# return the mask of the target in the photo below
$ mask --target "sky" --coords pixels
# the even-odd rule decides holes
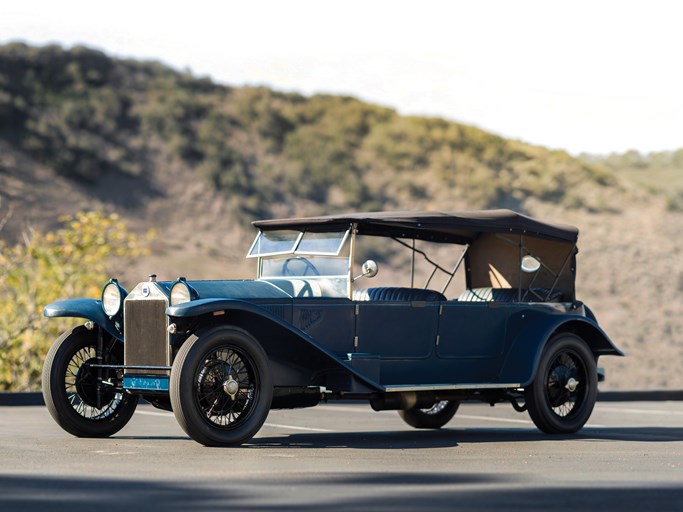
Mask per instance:
[[[570,2],[518,0],[435,1],[333,0],[166,1],[20,0],[0,4],[0,44],[19,40],[35,45],[54,43],[67,47],[80,44],[101,50],[113,56],[157,61],[229,85],[264,85],[282,91],[343,94],[396,109],[400,114],[436,116],[472,125],[508,137],[577,154],[583,152],[603,154],[634,149],[644,153],[683,148],[683,2],[659,0],[636,1],[576,0]]]

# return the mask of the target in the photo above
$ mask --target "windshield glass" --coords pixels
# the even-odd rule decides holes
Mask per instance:
[[[279,232],[260,232],[257,236],[247,256],[248,257],[253,257],[265,255],[285,254],[292,253],[301,236],[301,232],[281,231]]]
[[[282,256],[264,259],[261,265],[261,277],[305,277],[309,278],[324,277],[346,277],[348,270],[348,259],[344,257],[309,256],[305,257],[299,255],[286,257]]]
[[[252,245],[247,257],[258,257],[288,254],[300,254],[337,256],[341,249],[348,235],[348,230],[341,232],[318,233],[312,232],[274,231],[260,232]]]
[[[348,232],[319,233],[307,232],[302,237],[295,252],[299,254],[338,255],[342,245],[346,237]]]

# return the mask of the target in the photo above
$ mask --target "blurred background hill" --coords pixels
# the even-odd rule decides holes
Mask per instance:
[[[683,358],[683,189],[683,151],[571,156],[567,153],[500,137],[477,128],[438,118],[402,116],[392,109],[343,96],[284,93],[262,87],[230,87],[152,62],[116,59],[90,48],[33,47],[18,43],[0,46],[0,239],[8,246],[20,243],[27,230],[56,230],[61,216],[83,211],[117,213],[135,233],[157,230],[148,255],[133,262],[113,259],[107,272],[131,286],[152,272],[164,279],[253,277],[253,270],[243,257],[254,237],[250,220],[360,210],[441,210],[509,208],[544,219],[575,224],[581,228],[577,296],[592,306],[604,328],[630,357],[601,360],[609,373],[605,389],[683,388],[683,377],[678,367]]]

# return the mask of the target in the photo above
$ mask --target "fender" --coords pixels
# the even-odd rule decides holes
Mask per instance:
[[[171,317],[186,318],[196,317],[223,311],[234,310],[247,310],[257,312],[264,316],[272,317],[273,320],[280,320],[268,311],[256,304],[239,299],[225,298],[207,298],[187,302],[174,306],[169,306],[166,310],[166,314]]]
[[[92,321],[102,328],[108,333],[120,341],[124,341],[123,335],[117,328],[114,322],[104,313],[100,300],[81,298],[79,299],[72,299],[55,302],[44,307],[44,317],[68,317],[83,318]]]
[[[188,302],[167,308],[166,313],[169,317],[182,318],[189,318],[223,312],[219,319],[245,328],[259,340],[272,362],[286,361],[286,365],[307,370],[309,375],[316,375],[326,372],[343,372],[351,375],[360,381],[361,389],[353,389],[359,392],[385,391],[383,386],[339,357],[306,333],[257,304],[237,299],[207,298]]]
[[[578,315],[549,315],[536,311],[527,310],[509,319],[508,332],[515,327],[514,323],[524,322],[525,326],[521,328],[507,351],[507,355],[499,377],[499,382],[520,382],[523,388],[534,380],[540,359],[544,349],[550,339],[555,333],[562,332],[576,333],[588,344],[591,350],[596,356],[605,355],[611,355],[624,356],[623,352],[617,348],[605,332],[591,318]]]

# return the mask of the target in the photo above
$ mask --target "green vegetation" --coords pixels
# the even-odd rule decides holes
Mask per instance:
[[[683,212],[683,148],[675,151],[654,152],[646,154],[633,150],[620,154],[614,153],[607,156],[581,155],[582,159],[592,164],[601,165],[615,173],[628,179],[654,193],[662,195],[666,198],[668,210]]]
[[[68,319],[47,319],[42,316],[43,306],[58,298],[97,297],[107,279],[105,270],[115,257],[129,259],[144,254],[144,240],[128,231],[125,224],[117,216],[90,212],[63,219],[64,227],[54,232],[43,233],[36,231],[26,234],[23,241],[10,246],[0,240],[0,366],[0,391],[34,390],[39,388],[43,359],[50,345],[67,326],[74,323]]]
[[[317,210],[397,208],[431,202],[447,209],[453,202],[471,207],[522,206],[531,197],[573,208],[603,209],[601,194],[587,196],[582,192],[586,185],[599,188],[615,185],[612,175],[601,167],[575,160],[567,154],[500,138],[479,129],[440,119],[399,116],[395,111],[346,97],[318,95],[309,98],[255,87],[232,88],[174,71],[157,64],[111,59],[102,53],[82,47],[65,50],[55,46],[33,48],[19,43],[0,47],[0,136],[64,176],[94,183],[110,172],[137,176],[154,163],[153,157],[159,150],[230,198],[237,219],[269,216],[273,204],[306,202],[317,205]]]

